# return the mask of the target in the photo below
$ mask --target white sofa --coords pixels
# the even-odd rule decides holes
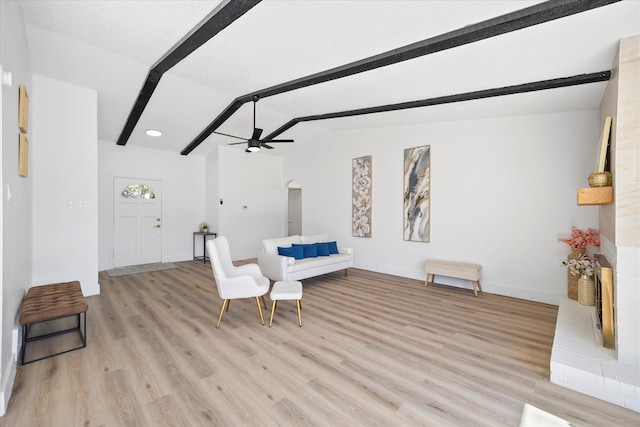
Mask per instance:
[[[278,247],[290,247],[294,244],[305,244],[331,241],[327,234],[304,236],[296,235],[287,237],[266,239],[262,241],[262,249],[258,256],[258,263],[263,275],[274,281],[294,281],[329,273],[344,269],[346,274],[348,268],[353,266],[353,248],[338,247],[339,253],[313,258],[296,259],[278,254]]]

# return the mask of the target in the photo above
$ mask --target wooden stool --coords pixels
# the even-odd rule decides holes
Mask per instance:
[[[61,283],[31,287],[23,300],[19,318],[19,322],[22,326],[22,352],[21,359],[22,365],[38,361],[86,347],[86,314],[88,307],[81,290],[80,281]],[[79,332],[82,342],[80,346],[25,362],[26,345],[31,342],[75,331]],[[52,332],[32,337],[28,336],[30,329],[34,324],[68,317],[76,315],[76,326],[71,328]],[[81,313],[85,322],[82,329],[80,318]]]
[[[274,283],[270,296],[272,302],[272,307],[269,327],[271,327],[278,299],[279,300],[296,300],[297,311],[298,315],[298,322],[300,327],[302,326],[301,321],[301,309],[302,287],[302,283],[299,281],[278,281]]]
[[[472,282],[475,297],[478,296],[477,291],[482,291],[480,280],[482,273],[482,267],[480,264],[432,259],[425,261],[425,271],[427,275],[425,282],[426,287],[431,280],[432,284],[436,275],[444,276],[468,280]]]

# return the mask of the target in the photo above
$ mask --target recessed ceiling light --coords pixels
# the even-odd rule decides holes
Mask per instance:
[[[144,132],[148,135],[154,137],[158,137],[162,135],[162,132],[158,130],[154,129],[148,129]]]

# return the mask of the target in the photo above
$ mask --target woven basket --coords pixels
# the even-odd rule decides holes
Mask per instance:
[[[595,285],[593,277],[581,276],[578,282],[578,302],[583,305],[590,306],[595,305]]]
[[[573,275],[569,269],[567,269],[567,294],[569,299],[576,300],[578,299],[578,281],[581,276]],[[582,248],[572,248],[572,252],[567,256],[567,261],[580,259],[585,253],[586,249]]]

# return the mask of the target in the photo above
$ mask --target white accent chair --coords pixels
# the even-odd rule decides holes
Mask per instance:
[[[266,310],[266,302],[263,296],[269,291],[270,285],[269,279],[263,276],[258,264],[247,264],[239,266],[234,266],[231,259],[228,241],[223,235],[207,241],[206,245],[210,260],[215,280],[218,293],[223,302],[216,326],[218,328],[225,311],[228,311],[230,299],[255,298],[259,313],[262,325],[264,325],[264,320],[260,303],[258,297],[261,297]]]

